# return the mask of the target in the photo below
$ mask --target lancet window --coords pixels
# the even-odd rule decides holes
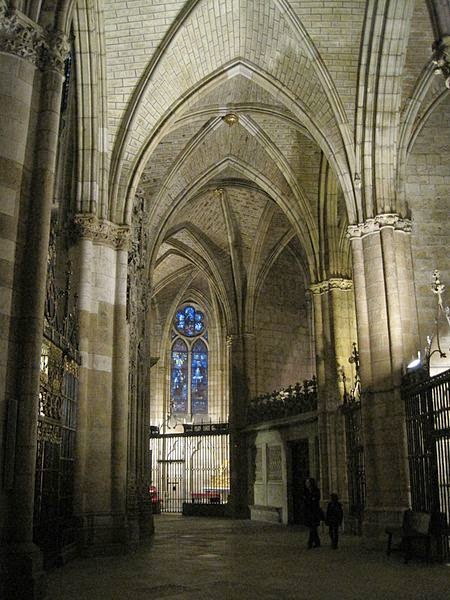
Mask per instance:
[[[171,347],[171,360],[170,391],[172,411],[174,414],[195,415],[206,415],[208,411],[208,356],[207,331],[204,312],[189,304],[179,308],[176,313],[173,324],[173,339]]]

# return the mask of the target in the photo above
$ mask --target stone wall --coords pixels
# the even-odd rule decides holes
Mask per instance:
[[[450,304],[450,263],[449,258],[450,236],[449,225],[450,159],[449,145],[450,127],[450,98],[449,93],[425,125],[418,136],[408,160],[406,175],[406,184],[407,200],[411,209],[413,226],[412,247],[415,283],[418,311],[421,351],[424,348],[427,336],[433,334],[435,328],[434,323],[436,312],[436,298],[431,289],[434,268],[440,270],[442,283],[446,285],[447,290],[444,294],[444,305]],[[442,318],[441,345],[448,355],[450,338],[448,326]],[[448,359],[446,368],[450,367]]]
[[[311,326],[303,275],[298,265],[286,250],[271,269],[262,288],[258,299],[255,318],[257,369],[257,393],[262,393],[287,386],[303,379],[309,379],[313,375]]]

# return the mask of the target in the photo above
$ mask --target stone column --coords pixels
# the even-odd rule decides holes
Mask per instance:
[[[34,480],[37,442],[37,418],[41,351],[51,207],[53,196],[64,60],[68,48],[64,34],[47,33],[16,11],[7,9],[5,3],[0,2],[1,129],[5,136],[0,141],[0,177],[2,236],[1,242],[9,268],[3,269],[0,282],[2,330],[2,383],[7,382],[0,394],[0,428],[6,421],[6,429],[0,432],[4,441],[3,482],[0,500],[0,524],[2,543],[2,573],[0,591],[2,597],[16,597],[38,598],[43,592],[43,580],[40,569],[40,553],[33,543]]]
[[[247,452],[246,436],[242,431],[246,423],[246,409],[248,401],[248,385],[246,379],[244,345],[242,336],[230,334],[227,338],[227,343],[230,385],[229,383],[230,395],[230,492],[229,508],[232,518],[245,518],[249,516],[248,495],[248,472],[247,463],[248,459]]]
[[[402,368],[417,354],[419,339],[411,259],[410,222],[394,214],[384,214],[368,220],[363,224],[348,227],[352,245],[358,335],[363,395],[361,399],[367,492],[363,526],[363,534],[368,538],[381,540],[386,525],[399,523],[402,511],[409,505],[408,491],[409,479],[407,464],[404,408],[400,393]]]
[[[126,514],[127,447],[128,433],[128,329],[126,321],[127,253],[128,229],[90,215],[81,214],[74,218],[74,231],[77,242],[73,253],[77,258],[75,269],[79,271],[80,283],[79,319],[80,327],[80,351],[82,359],[79,394],[79,418],[77,434],[77,482],[76,512],[80,520],[83,553],[89,554],[124,551],[128,541]]]
[[[344,429],[342,416],[337,409],[343,401],[338,379],[338,366],[346,363],[356,334],[353,301],[353,285],[351,280],[344,278],[329,278],[331,279],[314,284],[310,288],[313,297],[318,388],[319,392],[318,417],[321,478],[322,498],[327,499],[331,493],[337,493],[344,501],[347,496]]]

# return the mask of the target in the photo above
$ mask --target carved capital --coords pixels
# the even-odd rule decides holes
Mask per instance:
[[[317,295],[328,292],[329,290],[329,285],[328,281],[321,281],[323,282],[318,282],[310,285],[309,289],[313,295]]]
[[[74,216],[72,223],[72,227],[71,236],[74,241],[78,239],[88,239],[93,241],[93,243],[107,245],[117,250],[128,250],[129,246],[130,233],[128,226],[118,225],[103,219],[98,219],[95,215],[89,214],[79,214]]]
[[[435,41],[432,46],[433,53],[432,56],[432,60],[434,67],[434,73],[443,76],[446,88],[450,90],[450,34]]]
[[[313,295],[327,293],[333,289],[339,289],[337,290],[347,291],[352,290],[353,286],[353,282],[351,279],[343,278],[331,278],[327,280],[313,284],[312,283],[309,289]]]
[[[379,232],[383,227],[390,227],[396,230],[408,233],[411,231],[412,225],[410,220],[402,217],[395,213],[379,214],[376,217],[367,219],[366,222],[355,225],[350,225],[347,230],[347,237],[351,239],[361,238],[367,235]]]
[[[62,31],[54,31],[49,34],[43,47],[41,57],[40,64],[41,70],[53,70],[62,74],[64,73],[64,63],[69,53],[70,45],[67,37]]]
[[[44,42],[41,29],[30,21],[23,19],[17,11],[8,9],[6,2],[0,1],[0,51],[15,55],[25,59],[38,66],[41,53]]]
[[[5,0],[0,0],[0,52],[9,53],[29,61],[42,70],[51,69],[63,74],[64,70],[64,62],[67,56],[69,49],[67,38],[63,32],[46,32],[38,25],[17,10],[8,8]]]

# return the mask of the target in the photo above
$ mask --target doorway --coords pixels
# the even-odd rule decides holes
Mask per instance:
[[[302,439],[290,443],[291,472],[292,508],[292,522],[296,524],[303,524],[304,520],[303,516],[304,512],[303,505],[303,491],[305,479],[309,477],[310,473],[309,462],[309,439]]]

